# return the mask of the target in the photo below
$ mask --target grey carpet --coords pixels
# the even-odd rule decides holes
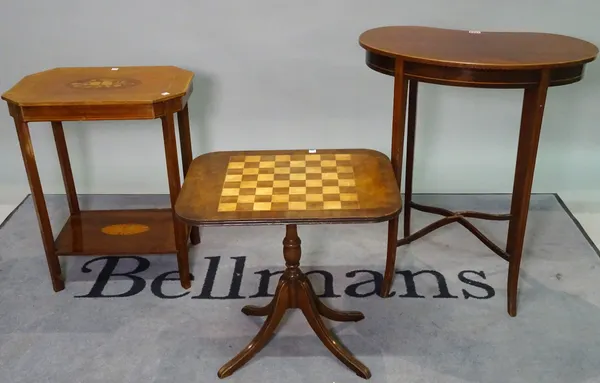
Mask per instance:
[[[518,317],[510,318],[506,312],[506,264],[458,224],[448,226],[398,251],[397,271],[393,297],[384,300],[374,294],[373,278],[384,271],[387,224],[299,226],[303,247],[302,269],[309,271],[317,291],[334,308],[364,311],[366,319],[357,323],[328,323],[347,347],[372,370],[371,382],[499,382],[560,382],[583,383],[600,382],[600,294],[596,293],[600,274],[600,258],[554,195],[535,195],[532,200],[521,278]],[[156,256],[108,261],[101,257],[61,258],[67,277],[66,289],[58,294],[52,292],[31,198],[25,201],[0,230],[0,382],[88,382],[217,382],[216,371],[251,340],[264,319],[247,317],[239,311],[244,304],[266,304],[278,278],[273,276],[267,289],[260,276],[282,269],[281,243],[284,233],[283,226],[208,228],[202,230],[203,243],[190,253],[195,280],[189,293],[181,289],[178,280],[165,280],[164,273],[176,271],[175,256]],[[290,311],[273,339],[257,356],[225,382],[362,382],[325,349],[299,312]],[[448,208],[501,212],[509,211],[509,195],[419,195],[416,201]],[[82,209],[168,207],[167,196],[81,196]],[[69,213],[64,196],[47,196],[48,205],[56,235]],[[504,244],[507,223],[472,220],[477,226],[499,244]],[[114,275],[140,268],[137,285],[127,276],[112,276],[108,282],[97,279],[115,265]],[[439,217],[415,211],[412,225],[417,229]],[[413,286],[409,272],[429,271],[415,276]]]

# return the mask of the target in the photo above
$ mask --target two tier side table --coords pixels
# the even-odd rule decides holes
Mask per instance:
[[[124,255],[129,254],[142,255],[176,253],[181,284],[185,288],[191,287],[187,245],[189,237],[194,245],[200,242],[199,232],[174,219],[174,208],[181,186],[174,117],[177,113],[182,160],[183,174],[187,172],[192,160],[192,154],[187,101],[192,92],[193,72],[172,66],[132,66],[128,67],[76,67],[56,68],[27,76],[2,95],[14,120],[21,151],[37,216],[47,262],[54,291],[64,290],[65,284],[58,256]],[[63,121],[134,120],[150,120],[161,118],[171,206],[164,209],[114,210],[80,210],[63,127]],[[52,230],[31,140],[29,122],[49,122],[53,132],[70,212],[70,217],[55,240]]]

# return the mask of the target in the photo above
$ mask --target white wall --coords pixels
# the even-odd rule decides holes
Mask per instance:
[[[389,153],[391,132],[392,78],[372,71],[364,65],[364,52],[358,45],[358,36],[366,29],[382,25],[407,24],[463,29],[544,31],[572,35],[600,45],[599,0],[451,0],[379,0],[308,0],[293,2],[277,0],[143,0],[63,1],[28,0],[5,2],[0,17],[0,92],[4,92],[26,74],[59,66],[177,65],[195,71],[195,92],[190,100],[193,149],[195,155],[215,150],[253,149],[369,147]],[[461,89],[421,85],[414,189],[419,192],[511,192],[522,91]],[[65,127],[79,193],[168,193],[163,147],[159,120],[147,122],[113,122],[65,123]],[[594,192],[600,190],[600,62],[589,64],[584,82],[550,89],[538,157],[534,192]],[[28,187],[12,121],[5,106],[0,118],[0,195],[28,194]],[[64,192],[49,124],[31,124],[34,145],[46,193]]]

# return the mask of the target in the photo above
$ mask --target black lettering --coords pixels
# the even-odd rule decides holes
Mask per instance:
[[[404,271],[396,271],[396,274],[400,274],[404,277],[406,286],[407,294],[397,296],[404,298],[406,297],[411,298],[425,298],[425,296],[419,295],[417,292],[414,280],[414,277],[420,274],[428,273],[436,277],[437,282],[439,291],[438,295],[433,296],[433,298],[458,298],[458,296],[451,295],[448,288],[445,278],[442,274],[434,270],[422,270],[414,273],[409,270]]]
[[[327,271],[319,270],[312,270],[305,273],[307,277],[312,274],[319,274],[323,276],[324,282],[324,293],[316,296],[327,298],[341,297],[341,295],[335,294],[334,290],[333,275]],[[313,285],[314,287],[314,282]]]
[[[371,296],[379,293],[382,284],[383,278],[382,274],[378,272],[370,270],[354,270],[346,273],[346,277],[353,278],[359,273],[366,273],[371,275],[372,279],[348,285],[345,290],[345,294],[355,298],[362,298]],[[371,283],[373,284],[372,289],[362,293],[358,292],[359,287]],[[394,296],[395,292],[390,292],[390,296]]]
[[[92,270],[88,267],[91,263],[102,260],[106,260],[106,262],[99,274],[91,290],[87,295],[75,296],[75,298],[99,298],[122,297],[127,297],[135,295],[142,291],[145,287],[146,281],[141,277],[134,275],[148,269],[151,263],[145,258],[130,256],[126,257],[103,257],[95,258],[85,263],[82,267],[82,272],[86,273],[90,273]],[[102,292],[112,276],[122,276],[130,278],[133,282],[131,288],[127,291],[123,293],[114,295],[103,295]],[[133,271],[122,273],[113,273],[120,259],[135,259],[138,263],[136,267]]]
[[[480,276],[481,278],[486,279],[485,273],[483,271],[463,270],[458,275],[459,280],[464,283],[473,286],[478,287],[486,291],[487,295],[483,296],[477,296],[470,293],[464,289],[462,291],[465,299],[473,298],[478,299],[489,299],[495,296],[495,290],[489,285],[485,283],[473,280],[466,277],[465,274],[472,273]]]
[[[265,297],[273,297],[274,294],[269,293],[269,289],[271,277],[279,274],[283,274],[283,271],[278,271],[272,272],[266,268],[265,270],[261,270],[254,273],[255,274],[260,275],[259,285],[257,293],[248,298]]]
[[[165,295],[162,291],[162,285],[164,281],[180,281],[179,275],[179,271],[170,271],[160,275],[153,280],[151,284],[151,292],[159,298],[164,299],[174,299],[183,297],[189,294],[191,292],[187,291],[181,294],[175,295]],[[190,278],[193,282],[194,276],[190,272]],[[175,273],[176,277],[172,278],[168,276]]]
[[[239,295],[246,257],[230,257],[235,260],[234,268],[228,295],[223,297],[216,297],[211,295],[220,262],[220,257],[205,257],[210,260],[205,280],[200,294],[196,296],[192,297],[192,299],[243,299],[244,297]]]

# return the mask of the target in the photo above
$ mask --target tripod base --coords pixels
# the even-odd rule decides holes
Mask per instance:
[[[300,309],[311,327],[323,343],[338,359],[359,376],[366,379],[370,378],[371,374],[368,368],[355,358],[333,335],[326,327],[321,317],[322,316],[334,321],[359,321],[365,318],[361,312],[351,311],[343,312],[330,308],[320,301],[315,293],[309,280],[299,268],[300,250],[300,240],[297,236],[296,225],[288,225],[284,242],[284,256],[286,260],[286,269],[280,279],[273,298],[269,304],[261,307],[249,305],[242,308],[243,313],[250,316],[267,316],[266,320],[254,339],[237,355],[218,370],[218,378],[224,378],[232,374],[246,363],[269,342],[287,309]]]

